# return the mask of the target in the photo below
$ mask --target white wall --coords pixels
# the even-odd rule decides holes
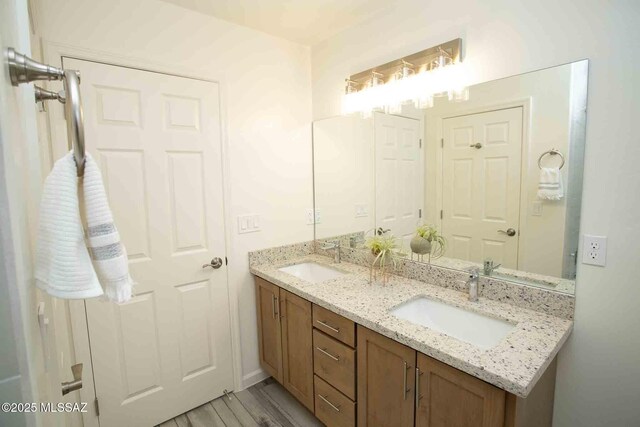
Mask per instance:
[[[364,119],[359,116],[339,116],[313,122],[315,208],[320,214],[320,221],[316,226],[316,238],[320,239],[357,232],[367,232],[374,228],[375,199],[374,194],[374,152],[373,119]],[[357,216],[356,206],[366,207],[366,216]]]
[[[556,426],[618,426],[637,425],[640,418],[640,363],[640,335],[637,327],[640,323],[640,295],[638,257],[640,250],[640,223],[637,219],[640,206],[637,190],[640,186],[640,144],[633,127],[640,116],[640,81],[637,76],[640,60],[637,54],[640,37],[640,4],[635,0],[586,0],[579,2],[549,0],[518,2],[503,0],[460,0],[447,2],[416,0],[408,7],[394,7],[383,16],[343,32],[312,49],[313,115],[317,119],[338,114],[344,79],[351,74],[456,37],[463,37],[467,63],[473,68],[475,82],[485,81],[586,58],[590,59],[589,91],[582,227],[583,232],[608,236],[608,255],[606,268],[578,265],[575,330],[559,357],[554,421]]]
[[[238,290],[242,352],[242,373],[247,384],[259,379],[259,370],[253,282],[248,270],[247,251],[312,239],[313,227],[305,224],[305,210],[312,207],[310,67],[309,48],[156,0],[115,1],[85,0],[41,0],[34,15],[37,31],[45,40],[137,59],[164,67],[178,67],[194,74],[219,76],[225,98],[223,107],[226,111],[230,168],[230,206],[229,283]],[[261,214],[261,232],[237,235],[237,216],[249,213]]]
[[[29,402],[40,401],[39,384],[43,379],[44,367],[36,320],[36,309],[31,260],[30,222],[35,204],[28,196],[37,192],[40,186],[38,141],[35,129],[35,113],[32,88],[24,86],[17,88],[12,87],[4,61],[6,48],[11,47],[28,54],[30,50],[28,13],[26,2],[19,0],[0,0],[0,47],[3,58],[0,74],[0,326],[0,402]],[[0,414],[0,425],[10,427],[14,426],[35,425],[40,415],[20,413],[8,413],[3,410]]]
[[[436,183],[436,162],[442,161],[438,154],[439,138],[438,128],[442,118],[474,113],[520,103],[525,104],[528,110],[524,112],[523,122],[522,179],[520,211],[518,265],[516,269],[551,276],[562,277],[565,243],[569,245],[571,251],[575,251],[577,242],[564,242],[565,230],[566,197],[559,201],[541,201],[536,197],[540,173],[537,161],[541,153],[555,148],[569,159],[571,64],[476,85],[469,88],[469,100],[465,102],[449,102],[447,97],[436,98],[433,107],[425,110],[426,171],[425,178],[426,220],[432,223],[439,223]],[[534,202],[542,204],[542,216],[532,215]],[[559,159],[546,157],[543,164],[550,166],[559,166]],[[562,171],[565,187],[568,181],[569,162]]]

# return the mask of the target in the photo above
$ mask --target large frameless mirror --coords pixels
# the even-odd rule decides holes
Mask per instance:
[[[456,102],[436,96],[432,107],[423,110],[407,104],[399,114],[373,113],[367,117],[353,115],[328,118],[313,123],[315,226],[316,240],[345,235],[370,236],[382,234],[395,237],[398,252],[409,259],[459,270],[477,266],[483,274],[506,280],[568,293],[574,293],[579,232],[585,129],[588,60],[577,62],[470,86],[467,100]],[[352,244],[362,247],[362,240],[352,239]]]

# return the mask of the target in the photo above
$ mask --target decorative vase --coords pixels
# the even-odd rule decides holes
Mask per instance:
[[[410,247],[413,253],[420,255],[427,254],[431,252],[432,245],[431,241],[428,240],[416,234],[410,241]]]

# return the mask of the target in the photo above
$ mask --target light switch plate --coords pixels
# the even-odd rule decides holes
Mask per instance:
[[[585,233],[583,240],[583,263],[591,265],[602,266],[606,266],[607,240],[607,236],[602,236],[586,235]]]
[[[536,201],[532,202],[532,215],[535,216],[542,216],[543,212],[543,203],[539,201]]]
[[[308,225],[319,224],[321,219],[320,210],[316,208],[315,213],[313,209],[310,208],[306,210],[306,224]]]
[[[260,216],[256,214],[250,214],[248,215],[242,215],[238,216],[238,233],[241,234],[247,233],[256,232],[261,230],[260,225]]]
[[[355,216],[356,218],[363,217],[367,217],[368,215],[368,208],[366,204],[358,204],[356,205],[355,206]]]

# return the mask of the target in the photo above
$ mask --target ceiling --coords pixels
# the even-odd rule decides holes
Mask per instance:
[[[169,3],[251,28],[302,44],[309,45],[314,45],[336,34],[349,27],[364,21],[379,13],[394,4],[386,0],[161,0]]]

